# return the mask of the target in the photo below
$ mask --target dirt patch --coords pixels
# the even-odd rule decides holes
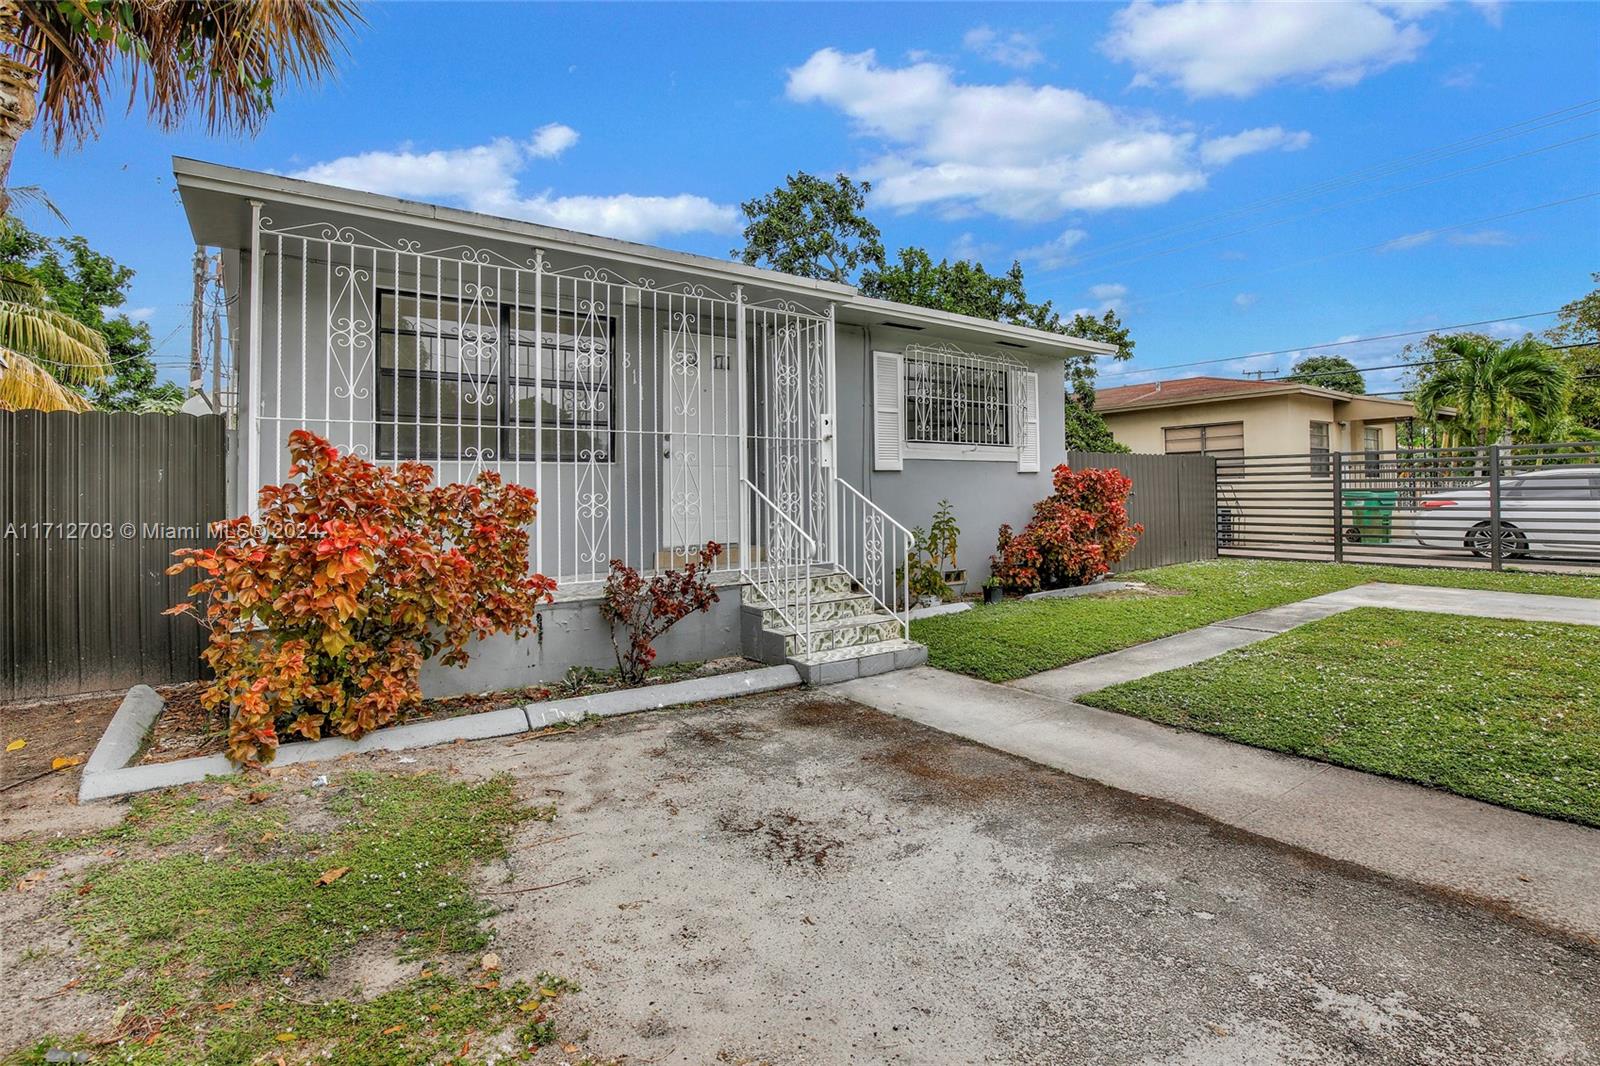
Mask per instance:
[[[846,702],[814,699],[809,699],[790,708],[785,719],[793,725],[804,727],[824,727],[844,724],[860,716],[862,708],[858,705]]]
[[[902,772],[927,785],[935,796],[942,794],[970,802],[977,802],[997,796],[1008,790],[1006,778],[994,773],[994,766],[987,759],[979,762],[964,758],[965,752],[946,743],[923,740],[896,745],[886,751],[870,754],[866,761]]]
[[[828,865],[831,856],[845,845],[843,841],[823,831],[819,826],[804,819],[796,811],[779,809],[753,819],[725,812],[717,816],[717,828],[730,835],[754,837],[761,842],[765,859],[790,867],[797,866],[821,869]]]
[[[55,783],[70,783],[69,793],[75,793],[81,766],[97,743],[126,693],[117,692],[0,705],[0,788],[10,801],[30,783],[49,778]],[[81,760],[56,771],[52,767],[56,759]],[[3,750],[19,740],[25,744],[13,752]]]

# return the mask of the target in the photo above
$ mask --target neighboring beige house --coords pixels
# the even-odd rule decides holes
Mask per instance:
[[[1361,396],[1294,382],[1245,380],[1202,376],[1097,390],[1095,407],[1118,441],[1137,453],[1162,454],[1203,453],[1224,459],[1245,456],[1314,454],[1324,452],[1384,452],[1396,449],[1396,424],[1416,417],[1415,407],[1408,401]]]

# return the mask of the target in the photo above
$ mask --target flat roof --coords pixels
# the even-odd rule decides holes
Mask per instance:
[[[176,156],[171,162],[194,239],[197,245],[241,249],[250,247],[250,200],[308,208],[327,208],[367,218],[423,225],[453,233],[537,245],[546,249],[596,254],[615,261],[722,280],[835,304],[837,320],[855,325],[900,327],[915,331],[932,327],[979,343],[1007,345],[1021,349],[1109,355],[1117,351],[1113,345],[1022,326],[870,298],[853,286],[803,277],[732,261],[493,215]]]

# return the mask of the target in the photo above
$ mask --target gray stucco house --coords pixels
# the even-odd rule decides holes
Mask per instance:
[[[558,679],[571,665],[610,665],[612,648],[595,599],[613,557],[647,571],[673,567],[707,539],[727,545],[717,574],[728,586],[716,610],[681,622],[659,646],[664,662],[743,653],[771,661],[793,658],[821,681],[918,661],[922,650],[909,642],[903,571],[911,526],[926,524],[941,497],[952,500],[962,530],[962,563],[981,579],[1000,522],[1022,523],[1064,457],[1061,360],[1069,353],[1109,353],[1096,342],[867,298],[853,288],[602,237],[179,158],[174,171],[196,244],[221,249],[233,323],[237,415],[230,456],[230,499],[239,512],[251,510],[257,488],[285,478],[287,434],[302,426],[376,461],[425,460],[441,479],[462,480],[487,467],[539,492],[532,564],[561,584],[536,639],[487,641],[464,670],[430,669],[423,680],[431,692],[472,691]]]

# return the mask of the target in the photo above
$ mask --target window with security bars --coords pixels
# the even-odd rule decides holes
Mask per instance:
[[[378,454],[384,458],[438,460],[471,459],[519,461],[610,462],[612,450],[613,323],[612,319],[532,310],[485,302],[387,291],[380,294],[377,408]]]
[[[1382,428],[1377,426],[1363,426],[1364,476],[1369,479],[1375,479],[1383,476],[1383,466],[1381,454],[1383,446]]]
[[[975,359],[914,356],[908,352],[904,360],[905,392],[905,441],[910,444],[1011,447],[1015,444],[1015,418],[1017,404],[1015,370],[1005,364]]]
[[[1163,427],[1165,454],[1203,454],[1218,458],[1218,474],[1224,476],[1242,471],[1242,460],[1244,456],[1244,427],[1242,422],[1169,427]]]

